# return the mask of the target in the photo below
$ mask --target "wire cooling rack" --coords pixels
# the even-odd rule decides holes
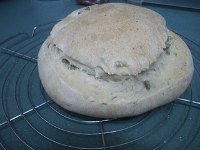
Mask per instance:
[[[174,102],[156,109],[147,113],[134,117],[119,119],[98,119],[80,115],[64,110],[53,102],[46,94],[40,82],[37,70],[37,55],[40,47],[49,34],[56,21],[34,27],[32,34],[20,33],[9,38],[0,43],[0,132],[0,148],[3,149],[88,149],[114,149],[118,150],[123,149],[129,150],[138,149],[189,149],[199,149],[200,145],[200,96],[199,92],[200,86],[200,46],[186,37],[181,35],[184,40],[188,45],[191,50],[193,56],[195,68],[193,79],[190,85],[184,94]]]

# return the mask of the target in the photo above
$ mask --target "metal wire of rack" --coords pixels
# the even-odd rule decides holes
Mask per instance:
[[[30,35],[26,33],[20,33],[9,38],[0,43],[0,94],[0,147],[3,149],[62,149],[138,149],[175,149],[179,148],[184,149],[191,147],[198,148],[200,141],[200,121],[199,117],[200,111],[199,91],[200,79],[200,53],[198,44],[184,36],[179,34],[188,44],[192,52],[195,68],[193,79],[189,87],[183,95],[174,102],[144,114],[134,117],[119,119],[98,119],[80,115],[64,110],[53,102],[44,91],[39,79],[37,69],[37,55],[40,47],[49,34],[52,28],[57,21],[54,21],[35,27]]]

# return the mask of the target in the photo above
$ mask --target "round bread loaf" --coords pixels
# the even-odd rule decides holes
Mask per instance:
[[[173,101],[183,93],[189,84],[192,78],[194,68],[192,58],[190,51],[184,42],[175,34],[167,29],[164,18],[152,10],[132,5],[115,3],[107,3],[109,4],[95,5],[74,11],[60,22],[54,26],[49,36],[43,44],[38,55],[38,65],[39,75],[43,86],[48,94],[57,104],[70,111],[94,117],[109,118],[117,118],[137,115]]]

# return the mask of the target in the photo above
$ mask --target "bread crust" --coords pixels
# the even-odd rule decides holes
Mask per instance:
[[[165,43],[168,37],[168,30],[166,27],[164,18],[160,15],[152,10],[132,5],[119,3],[107,3],[109,4],[96,5],[77,10],[68,16],[56,25],[51,32],[51,36],[53,43],[66,54],[91,68],[100,67],[105,72],[109,74],[126,75],[135,75],[149,68],[149,65],[156,61],[166,46]],[[120,66],[117,64],[124,64]]]

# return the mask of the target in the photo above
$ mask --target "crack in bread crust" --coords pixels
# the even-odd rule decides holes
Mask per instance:
[[[50,41],[53,43],[49,43],[47,47],[49,48],[50,47],[55,51],[59,52],[57,53],[58,57],[67,68],[67,69],[71,70],[75,70],[78,69],[83,72],[90,76],[92,76],[96,78],[97,79],[102,80],[107,82],[112,81],[117,82],[127,80],[131,80],[132,78],[136,78],[142,74],[147,73],[150,71],[156,71],[155,68],[156,61],[155,63],[150,64],[149,68],[141,71],[138,75],[123,75],[111,74],[111,75],[105,72],[101,67],[91,68],[70,57],[62,53],[64,52],[55,46],[57,45],[52,42],[54,41]],[[168,55],[170,55],[170,48],[172,37],[168,36],[168,38],[166,42],[166,48],[163,48],[164,52]],[[126,62],[116,62],[116,65],[119,67],[127,67]],[[162,55],[164,55],[164,53],[161,53],[159,57],[157,59],[159,60]],[[145,88],[146,86],[148,90],[149,88],[149,84],[145,84]],[[53,46],[50,46],[51,45]]]

